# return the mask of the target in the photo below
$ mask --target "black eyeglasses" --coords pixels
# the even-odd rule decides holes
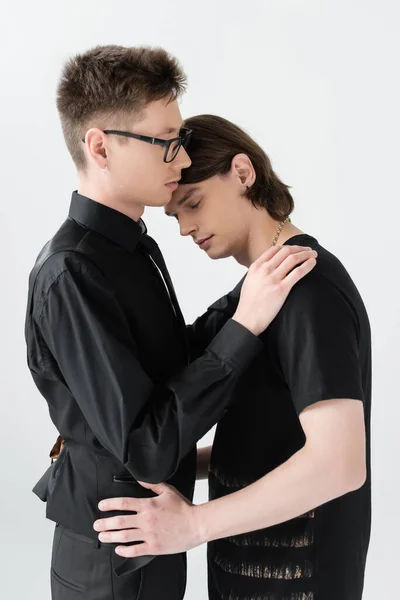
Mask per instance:
[[[175,159],[182,145],[186,151],[189,144],[192,132],[192,130],[185,128],[181,128],[179,136],[168,140],[146,136],[118,130],[104,130],[102,133],[114,135],[118,135],[135,139],[154,145],[165,147],[165,151],[163,159],[165,163],[170,163]],[[81,141],[85,142],[84,137]]]

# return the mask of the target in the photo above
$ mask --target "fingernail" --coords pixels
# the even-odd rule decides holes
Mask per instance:
[[[102,510],[103,510],[105,505],[104,504],[102,501],[98,504],[99,509]]]

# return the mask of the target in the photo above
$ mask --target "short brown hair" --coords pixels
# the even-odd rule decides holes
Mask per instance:
[[[294,208],[294,201],[289,191],[289,187],[282,182],[273,170],[270,160],[261,147],[241,128],[224,118],[212,115],[200,115],[185,120],[185,126],[193,131],[188,149],[188,153],[192,161],[192,166],[182,171],[181,184],[192,184],[199,183],[216,175],[225,175],[230,171],[232,160],[237,154],[244,153],[250,158],[256,173],[256,179],[253,185],[246,191],[246,195],[254,206],[266,209],[271,217],[278,221],[284,220],[291,214]]]
[[[107,118],[109,127],[113,128],[133,111],[139,113],[148,103],[166,98],[174,100],[186,90],[186,76],[177,60],[162,48],[136,47],[125,47],[113,45],[95,47],[82,54],[78,54],[69,60],[64,67],[57,90],[57,106],[66,143],[73,160],[80,171],[85,169],[85,159],[81,140],[88,128],[95,126],[101,127]]]

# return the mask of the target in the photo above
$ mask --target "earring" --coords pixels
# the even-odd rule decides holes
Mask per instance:
[[[107,165],[106,164],[102,170],[102,173],[105,175],[109,174],[108,173]]]

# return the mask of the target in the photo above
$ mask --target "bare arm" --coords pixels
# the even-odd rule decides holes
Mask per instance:
[[[269,527],[292,519],[336,498],[359,488],[364,484],[366,476],[365,430],[363,405],[360,401],[348,399],[336,399],[315,404],[301,414],[300,419],[307,438],[306,445],[286,462],[253,484],[240,491],[194,508],[196,535],[199,543]]]

